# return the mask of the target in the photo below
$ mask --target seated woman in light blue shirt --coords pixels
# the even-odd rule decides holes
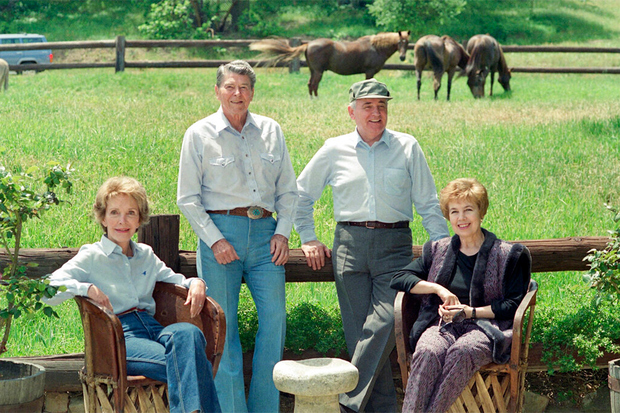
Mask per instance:
[[[188,279],[167,267],[153,252],[150,246],[133,242],[131,238],[142,224],[148,220],[149,210],[146,192],[142,185],[133,178],[123,177],[109,178],[99,189],[93,209],[95,218],[105,232],[99,242],[82,246],[77,255],[52,274],[51,285],[65,285],[67,290],[48,300],[48,304],[54,305],[74,296],[87,296],[115,313],[119,318],[123,327],[126,345],[127,371],[128,375],[141,375],[168,383],[170,412],[221,412],[212,377],[212,366],[205,355],[206,341],[199,328],[189,323],[177,323],[163,328],[153,317],[155,310],[155,302],[152,294],[157,281],[183,285],[189,289],[186,305],[190,306],[190,313],[193,318],[202,310],[206,295],[206,283],[199,278]]]

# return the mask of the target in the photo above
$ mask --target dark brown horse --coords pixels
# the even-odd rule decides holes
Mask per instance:
[[[436,101],[438,93],[441,86],[441,79],[445,71],[448,73],[447,100],[450,100],[451,87],[453,78],[458,66],[464,70],[468,62],[469,56],[463,47],[449,36],[440,37],[435,35],[427,35],[419,39],[416,43],[414,49],[414,64],[416,68],[417,84],[417,91],[418,101],[420,98],[421,78],[423,69],[432,68],[434,75],[434,97]]]
[[[506,62],[501,46],[494,38],[487,34],[474,36],[467,42],[467,51],[470,55],[469,61],[466,68],[466,73],[470,89],[475,98],[480,98],[485,96],[484,89],[486,78],[489,72],[491,73],[490,90],[490,97],[493,93],[493,85],[495,71],[499,73],[498,80],[506,92],[511,90],[509,83],[511,74]]]
[[[318,86],[324,71],[330,70],[338,74],[345,75],[364,73],[368,80],[380,71],[387,59],[398,50],[401,62],[405,60],[410,32],[401,31],[392,33],[380,33],[376,35],[362,37],[354,41],[335,41],[323,38],[314,40],[297,47],[290,47],[286,39],[267,39],[252,43],[249,49],[262,51],[265,55],[276,56],[272,61],[288,61],[304,53],[311,75],[308,85],[310,96],[317,96]]]

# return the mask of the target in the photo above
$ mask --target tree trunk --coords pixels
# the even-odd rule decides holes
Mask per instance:
[[[198,28],[202,26],[203,22],[202,9],[201,4],[202,2],[198,0],[191,0],[191,4],[194,11],[194,23],[196,28]]]
[[[242,14],[247,10],[249,10],[250,4],[249,0],[238,0],[233,3],[230,10],[231,18],[231,27],[234,32],[239,30],[238,26],[239,20]]]

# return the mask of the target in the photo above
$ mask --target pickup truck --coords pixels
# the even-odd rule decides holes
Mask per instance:
[[[50,64],[53,60],[53,55],[51,50],[47,49],[48,50],[30,50],[8,51],[0,51],[0,57],[13,66],[25,64]],[[11,44],[42,43],[47,42],[45,36],[36,34],[0,34],[0,44]],[[15,69],[17,73],[19,74],[23,71]]]

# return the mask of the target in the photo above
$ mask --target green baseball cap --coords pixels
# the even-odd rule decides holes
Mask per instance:
[[[388,89],[386,85],[380,82],[373,78],[358,82],[352,85],[349,90],[349,94],[350,102],[358,99],[362,99],[377,98],[390,100],[392,98]]]

